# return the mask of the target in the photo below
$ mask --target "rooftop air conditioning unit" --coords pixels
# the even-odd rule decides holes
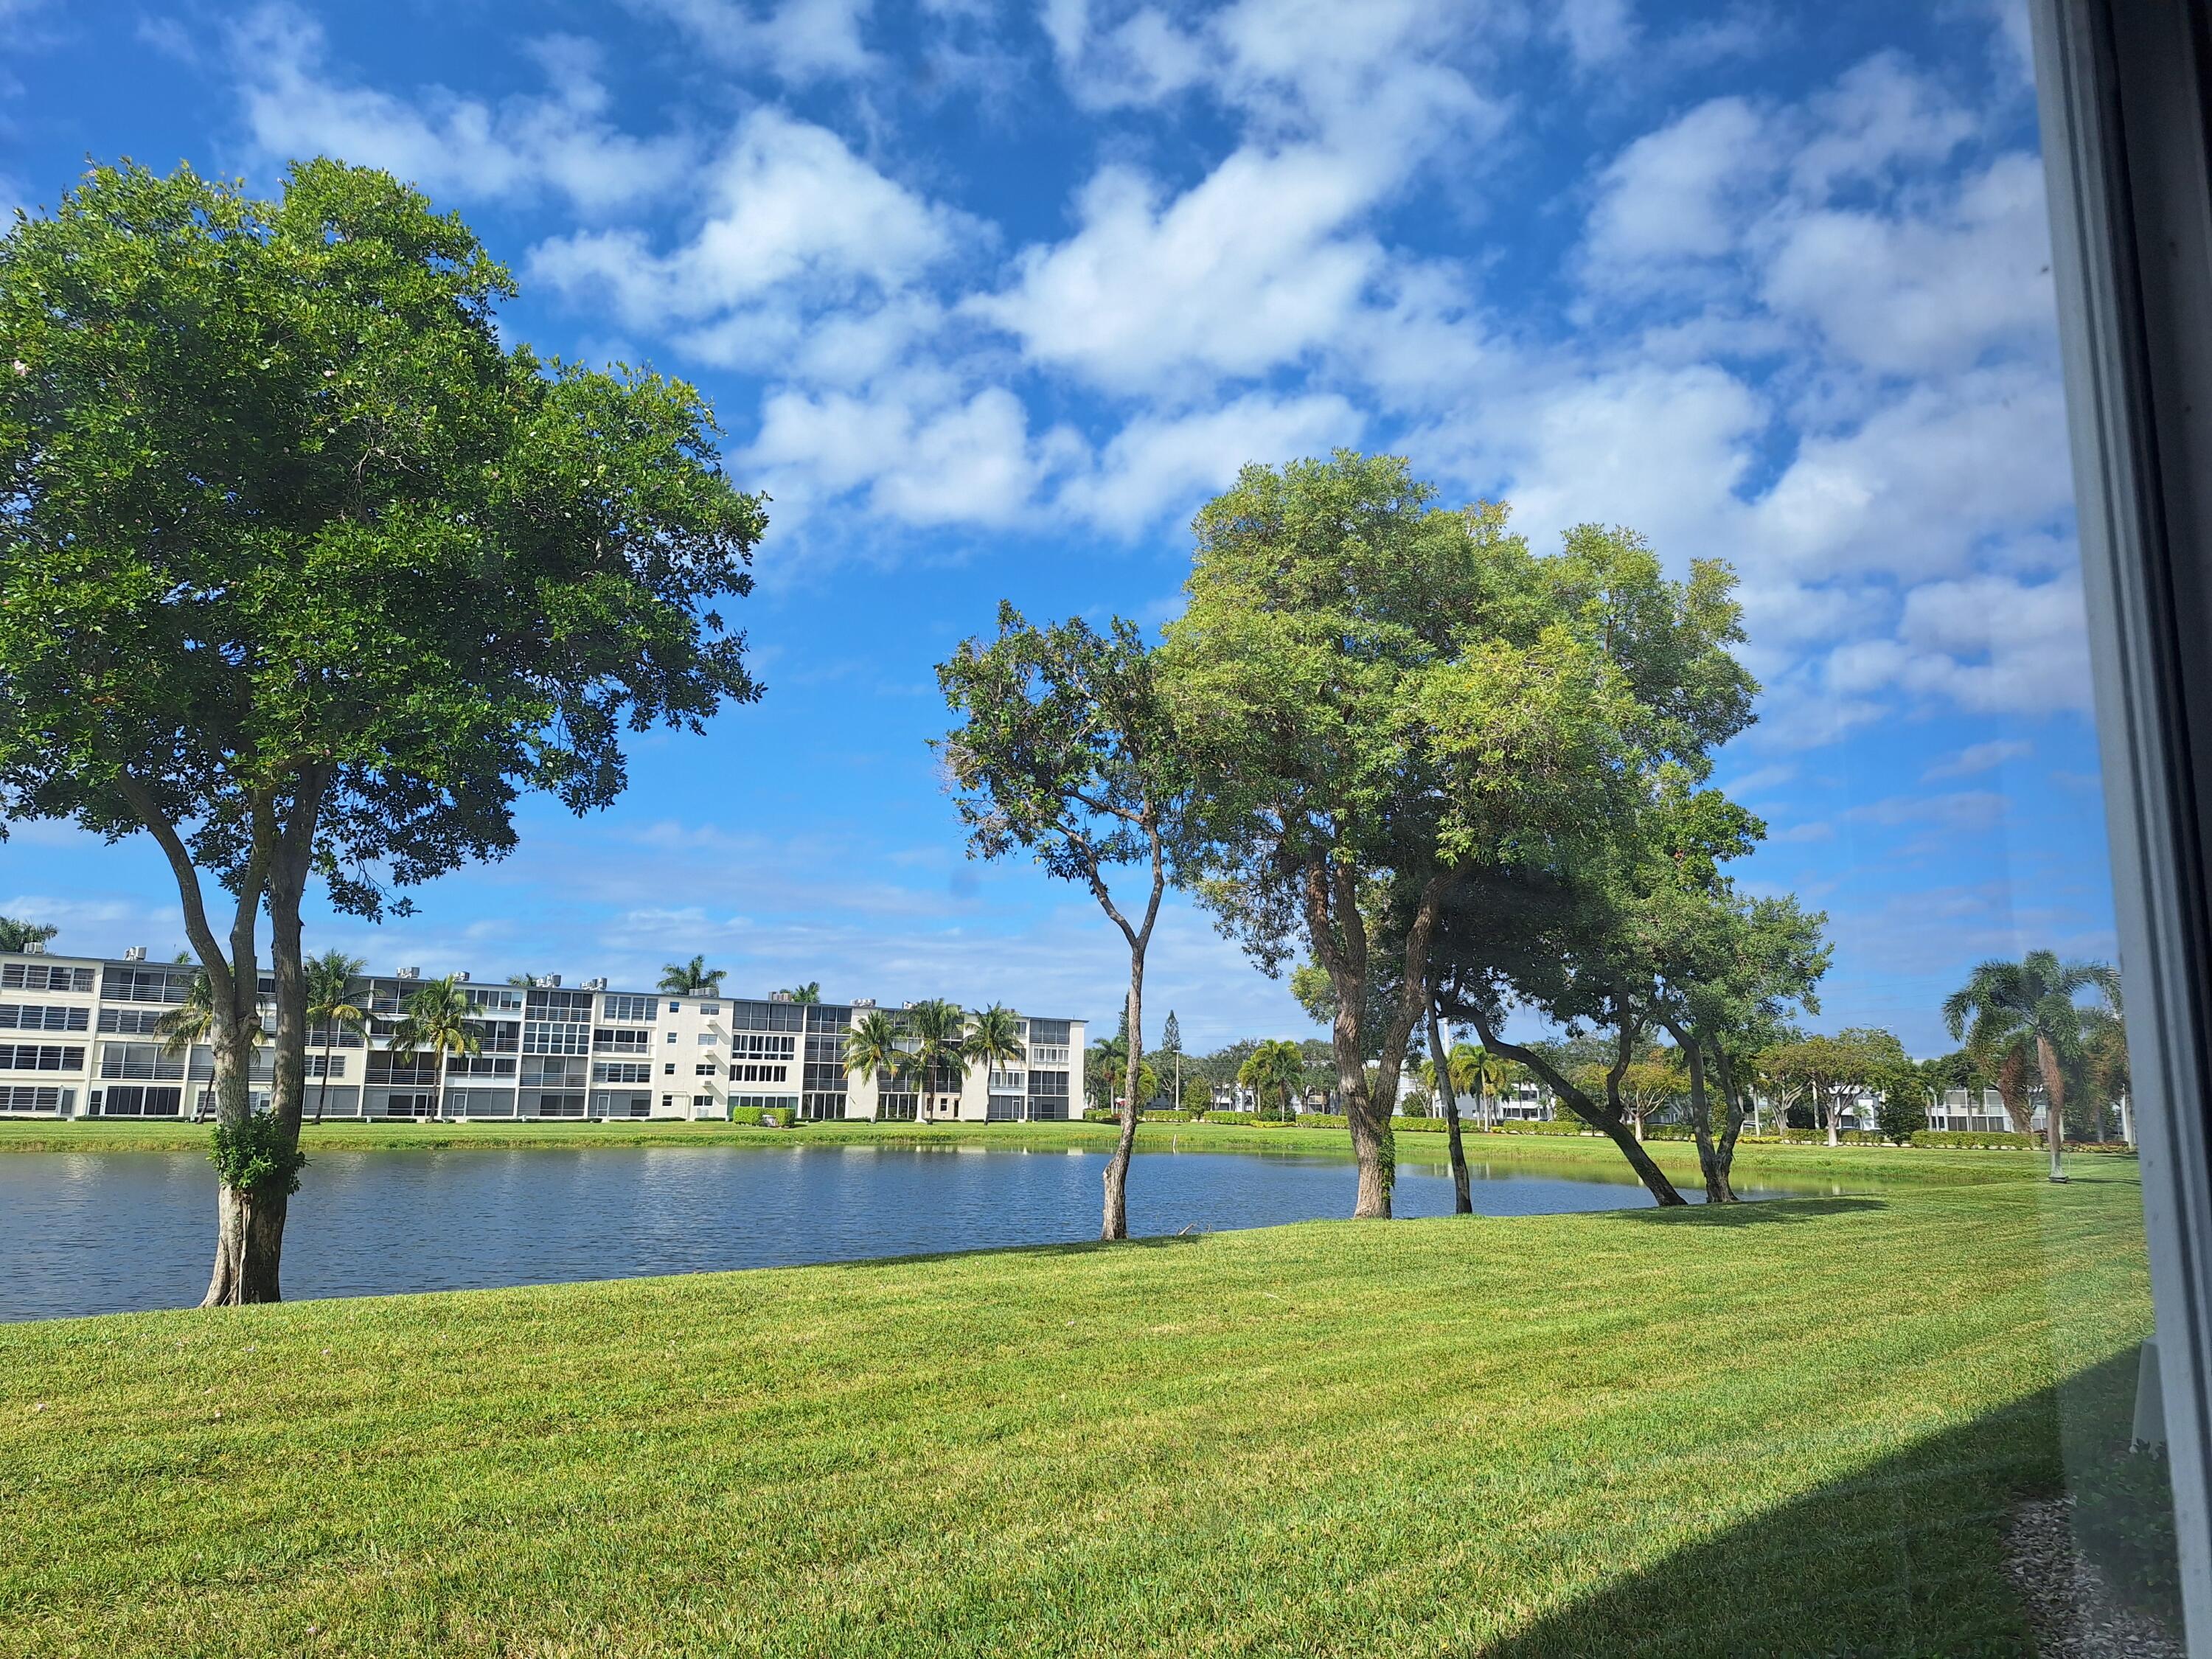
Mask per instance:
[[[856,998],[852,1000],[850,1006],[856,1008],[874,1008],[877,1005],[873,998]]]
[[[418,965],[398,968],[396,976],[399,979],[408,981],[419,980],[422,972]]]
[[[773,1003],[790,1003],[793,1000],[791,993],[787,990],[770,991],[768,1000]]]
[[[466,983],[470,981],[471,975],[469,970],[461,970],[455,973],[453,977],[458,983]]]
[[[33,939],[25,941],[21,948],[21,953],[28,955],[43,955],[47,952],[45,940]]]
[[[143,962],[147,959],[148,949],[143,945],[134,945],[125,949],[124,960],[130,962]]]
[[[592,991],[605,991],[609,982],[605,976],[599,976],[583,981],[582,988]]]
[[[560,988],[562,982],[562,975],[556,974],[545,975],[542,982],[545,987],[556,988]]]

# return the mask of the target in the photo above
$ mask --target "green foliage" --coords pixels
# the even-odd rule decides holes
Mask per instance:
[[[54,938],[59,931],[56,925],[38,923],[0,915],[0,952],[22,952],[35,945],[41,945]]]
[[[1937,1131],[1923,1128],[1915,1131],[1911,1137],[1911,1144],[1918,1147],[1998,1148],[2029,1148],[2039,1145],[2039,1137],[2033,1134],[2004,1131]]]
[[[1880,1091],[1876,1109],[1876,1125],[1881,1134],[1894,1144],[1907,1144],[1927,1127],[1927,1089],[1916,1068],[1908,1066],[1893,1069],[1877,1081]]]
[[[965,1032],[958,1048],[965,1061],[988,1069],[1006,1070],[1020,1065],[1026,1060],[1026,1048],[1020,1034],[1020,1023],[1014,1012],[997,1003],[969,1016]]]
[[[410,996],[391,1038],[394,1052],[428,1051],[437,1056],[441,1084],[446,1063],[453,1054],[478,1054],[482,1045],[473,1004],[456,977],[448,976],[427,982]]]
[[[218,1123],[212,1132],[209,1156],[225,1185],[252,1200],[263,1200],[288,1196],[298,1190],[300,1172],[308,1161],[297,1145],[296,1135],[273,1114],[261,1111],[235,1123]]]
[[[1169,1109],[1148,1109],[1140,1113],[1140,1121],[1146,1122],[1187,1123],[1197,1121],[1196,1115],[1186,1110]]]
[[[1249,1127],[1263,1121],[1256,1112],[1237,1109],[1207,1109],[1202,1115],[1203,1121],[1211,1123]]]
[[[406,906],[394,893],[514,846],[517,799],[539,790],[580,813],[615,799],[627,782],[624,735],[660,725],[697,732],[722,705],[759,695],[720,605],[747,592],[764,507],[720,471],[712,415],[695,388],[644,373],[598,374],[501,341],[495,311],[514,286],[465,225],[386,173],[319,159],[290,167],[273,201],[180,168],[163,178],[135,165],[94,167],[49,217],[18,217],[1,242],[0,461],[0,821],[66,818],[110,838],[147,829],[171,865],[192,947],[212,981],[219,1109],[234,1125],[246,1109],[236,1036],[257,1003],[256,916],[264,910],[281,968],[295,968],[302,892],[317,875],[337,910],[374,917]],[[301,977],[280,971],[277,1030],[303,1030]],[[279,1116],[297,1121],[299,1068],[283,1066]],[[206,915],[210,876],[236,907],[228,927]]]
[[[1082,1121],[1092,1123],[1114,1123],[1119,1121],[1119,1114],[1111,1109],[1094,1106],[1085,1108],[1082,1114]]]
[[[1235,1079],[1239,1086],[1254,1091],[1261,1115],[1280,1119],[1290,1115],[1294,1095],[1304,1085],[1306,1069],[1304,1058],[1297,1045],[1284,1038],[1260,1042],[1241,1065]]]
[[[2073,1524],[2082,1547],[2123,1600],[2159,1613],[2173,1630],[2181,1626],[2180,1582],[2169,1462],[2165,1448],[2139,1443],[2134,1448],[2068,1471],[2074,1502]]]
[[[1182,1109],[1197,1114],[1203,1114],[1212,1110],[1212,1085],[1205,1077],[1187,1074],[1183,1080],[1182,1098],[1179,1103]]]
[[[793,1109],[734,1106],[729,1109],[727,1121],[732,1124],[757,1127],[792,1127],[797,1120]]]
[[[686,963],[665,964],[657,989],[663,994],[720,996],[722,981],[728,970],[709,968],[703,955],[696,955]]]

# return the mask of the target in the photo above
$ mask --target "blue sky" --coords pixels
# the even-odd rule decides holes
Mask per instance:
[[[309,937],[392,966],[650,977],[663,960],[702,951],[750,989],[818,978],[830,994],[994,1000],[1111,1023],[1123,958],[1088,900],[1026,867],[969,863],[924,740],[945,724],[929,668],[1010,597],[1033,616],[1175,613],[1193,508],[1248,459],[1277,461],[1344,444],[1405,453],[1452,499],[1502,495],[1540,544],[1578,520],[1636,526],[1671,563],[1721,555],[1741,571],[1763,719],[1723,756],[1720,774],[1774,830],[1743,878],[1827,908],[1838,946],[1820,1024],[1884,1023],[1922,1054],[1944,1047],[1934,1007],[1973,960],[2039,945],[2108,957],[2113,948],[2023,19],[2003,3],[1668,8],[1644,0],[1246,0],[1218,8],[1083,0],[381,0],[377,5],[0,0],[0,203],[52,204],[90,158],[191,163],[271,187],[286,158],[319,152],[387,167],[463,213],[523,286],[503,326],[546,351],[647,362],[702,385],[726,426],[730,472],[775,498],[755,597],[741,607],[769,696],[693,737],[641,741],[624,801],[585,821],[535,809],[514,857],[423,889],[417,916],[378,928],[319,914]],[[33,824],[0,847],[0,909],[60,922],[64,950],[179,944],[173,891],[152,849]],[[1196,1042],[1311,1031],[1291,1002],[1186,906],[1163,921],[1147,999]]]

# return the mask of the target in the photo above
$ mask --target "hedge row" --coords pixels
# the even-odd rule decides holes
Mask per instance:
[[[2027,1148],[2041,1145],[2041,1136],[2004,1131],[1974,1132],[1920,1130],[1913,1133],[1910,1139],[1913,1146],[1990,1148]]]
[[[734,1124],[763,1127],[791,1127],[795,1121],[795,1111],[788,1108],[733,1107],[729,1109],[729,1121]]]

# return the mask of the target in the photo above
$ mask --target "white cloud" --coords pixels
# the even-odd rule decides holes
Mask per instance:
[[[696,327],[732,312],[768,308],[769,315],[699,335],[696,342],[713,362],[743,362],[747,329],[768,329],[767,347],[784,344],[793,319],[777,316],[771,301],[847,306],[843,323],[867,318],[881,296],[902,289],[976,234],[968,221],[879,173],[830,131],[769,107],[748,114],[700,185],[708,204],[705,217],[688,242],[661,254],[635,228],[581,233],[542,242],[531,255],[532,273],[577,299],[605,295],[625,325],[662,334]]]
[[[1745,100],[1729,95],[1707,101],[1668,125],[1635,140],[1601,172],[1587,227],[1586,279],[1601,287],[1631,289],[1650,286],[1659,276],[1652,264],[1718,258],[1737,248],[1754,204],[1750,192],[1776,165],[1763,117]]]
[[[2042,170],[2034,157],[2012,153],[1965,179],[1954,195],[1929,211],[1911,214],[1826,209],[1791,216],[1775,227],[1762,284],[1763,298],[1778,313],[1805,319],[1845,358],[1881,373],[1911,374],[1969,364],[1997,342],[2043,343],[2055,330],[2055,304],[2048,276],[2048,232]]]
[[[988,387],[963,399],[931,398],[932,386],[884,388],[868,398],[838,392],[818,396],[788,388],[772,392],[764,401],[761,430],[744,458],[780,501],[789,498],[802,513],[837,496],[864,491],[870,509],[907,526],[1008,526],[1025,517],[1049,478],[1080,457],[1080,441],[1059,429],[1032,441],[1022,403],[1004,388]]]
[[[861,40],[861,25],[872,10],[872,0],[786,0],[763,8],[741,0],[626,0],[633,9],[668,20],[719,62],[745,70],[764,64],[782,80],[794,83],[861,76],[870,71],[876,63]]]
[[[1225,489],[1245,463],[1258,461],[1273,465],[1358,441],[1364,422],[1360,413],[1343,397],[1325,393],[1286,400],[1255,393],[1215,409],[1174,416],[1142,416],[1126,425],[1108,444],[1095,469],[1073,480],[1060,493],[1060,505],[1083,520],[1125,536],[1158,521],[1164,514]]]
[[[1968,569],[1986,544],[2001,538],[2034,535],[2071,504],[2062,392],[2054,375],[2043,367],[2014,366],[1916,383],[1851,430],[1806,437],[1786,470],[1750,513],[1747,544],[1790,570],[1827,576],[1878,570],[1919,578]]]
[[[1164,204],[1153,182],[1127,167],[1109,167],[1093,178],[1080,197],[1081,230],[1067,242],[1024,250],[1010,288],[969,301],[969,311],[1019,337],[1030,360],[1129,393],[1176,381],[1204,383],[1217,375],[1254,376],[1312,352],[1340,329],[1386,260],[1380,245],[1366,235],[1338,235],[1373,197],[1373,180],[1348,159],[1309,146],[1271,155],[1240,149],[1194,190]]]
[[[2024,739],[1995,739],[1971,744],[1923,771],[1923,781],[1934,781],[1976,775],[2033,754],[2033,745]]]
[[[1984,574],[1923,584],[1907,593],[1895,636],[1841,646],[1830,655],[1826,670],[1830,684],[1844,695],[1894,688],[1918,695],[1943,696],[1970,713],[2030,714],[2087,710],[2090,695],[2086,630],[2079,580],[2069,575],[2033,586],[2001,575]]]
[[[568,37],[539,41],[533,49],[550,84],[546,95],[489,103],[432,86],[413,101],[368,88],[337,84],[327,73],[325,40],[319,25],[290,4],[267,4],[250,14],[230,34],[231,59],[255,146],[267,157],[286,160],[324,154],[386,169],[430,192],[489,199],[549,190],[564,195],[586,210],[599,210],[642,199],[677,183],[690,148],[679,137],[641,139],[618,131],[605,118],[609,97],[597,77],[595,49]]]
[[[1639,33],[1630,0],[1559,0],[1551,23],[1552,31],[1566,47],[1571,59],[1581,69],[1596,68],[1619,61],[1636,46]]]

